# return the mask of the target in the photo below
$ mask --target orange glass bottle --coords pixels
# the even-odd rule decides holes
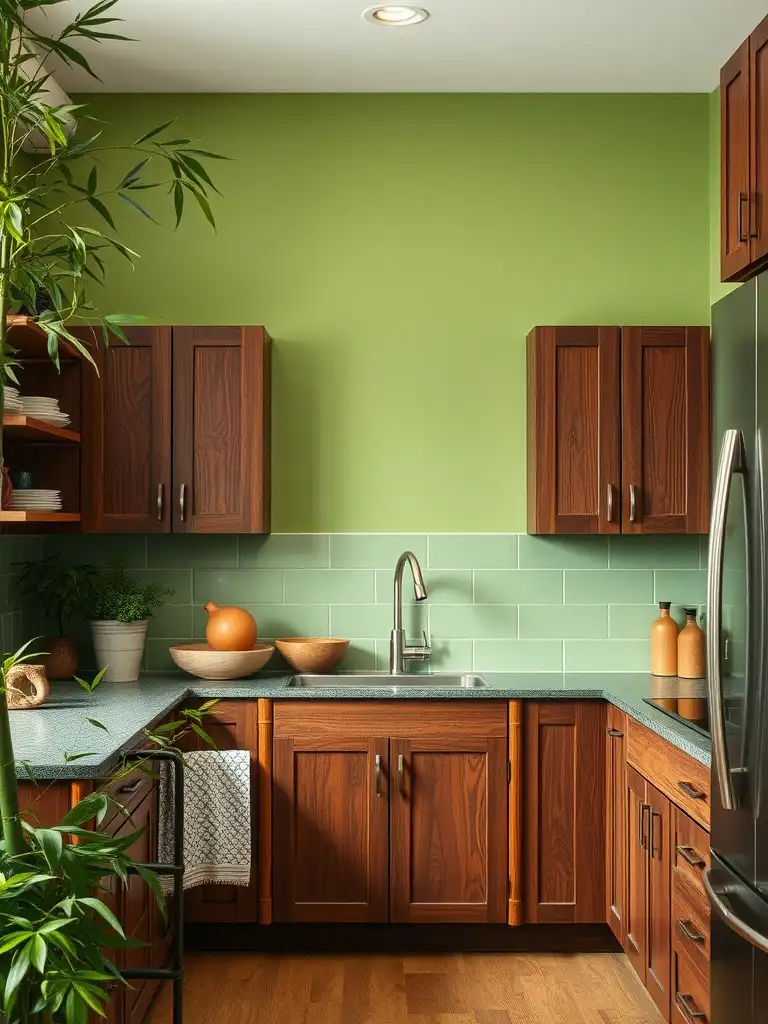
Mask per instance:
[[[679,634],[678,641],[678,675],[682,678],[695,679],[704,678],[706,674],[705,634],[696,621],[697,613],[697,608],[685,608],[686,624]]]

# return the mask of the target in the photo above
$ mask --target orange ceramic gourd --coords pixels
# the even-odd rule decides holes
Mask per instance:
[[[243,651],[251,649],[257,641],[257,623],[251,614],[244,609],[236,606],[221,607],[210,601],[205,607],[209,617],[206,628],[206,639],[213,649],[223,651]]]

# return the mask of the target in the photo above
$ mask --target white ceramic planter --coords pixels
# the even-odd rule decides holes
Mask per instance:
[[[97,667],[101,668],[107,666],[104,678],[105,682],[130,682],[138,680],[145,643],[148,620],[126,623],[110,620],[91,621],[91,627]]]

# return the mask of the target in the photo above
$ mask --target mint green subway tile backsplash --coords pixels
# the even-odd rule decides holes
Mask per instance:
[[[350,650],[340,668],[350,670],[387,670],[389,633],[392,627],[393,572],[397,556],[408,547],[419,556],[429,594],[427,602],[415,603],[409,570],[404,575],[404,624],[410,640],[419,641],[422,628],[430,635],[433,658],[415,671],[648,671],[648,628],[658,613],[656,601],[671,600],[678,619],[684,604],[704,604],[706,543],[695,538],[601,537],[543,538],[514,534],[277,534],[269,536],[165,536],[24,538],[22,546],[0,537],[0,631],[5,649],[46,627],[28,606],[16,605],[12,562],[16,557],[35,557],[58,550],[69,560],[103,565],[120,556],[145,579],[159,579],[174,588],[174,594],[151,622],[146,659],[149,670],[169,669],[168,644],[203,639],[207,616],[202,606],[207,602],[242,604],[257,618],[261,639],[293,635],[333,635],[350,638]],[[727,594],[744,586],[741,572],[724,581]],[[73,634],[87,638],[87,626],[73,624]]]

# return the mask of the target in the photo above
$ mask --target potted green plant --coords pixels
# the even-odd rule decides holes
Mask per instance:
[[[153,613],[173,591],[168,587],[156,581],[142,583],[136,576],[119,563],[104,570],[98,570],[90,576],[85,590],[84,603],[85,614],[90,621],[97,664],[106,666],[104,679],[109,682],[130,682],[138,679],[144,648],[148,621]]]
[[[88,582],[95,570],[91,565],[69,565],[62,561],[59,555],[55,554],[39,561],[27,561],[13,564],[19,567],[17,582],[20,595],[32,601],[36,612],[41,612],[47,619],[56,623],[57,635],[46,638],[44,645],[47,652],[44,659],[49,680],[59,680],[72,679],[78,667],[78,655],[76,646],[72,638],[66,634],[66,624],[71,621],[80,610],[84,599]]]

